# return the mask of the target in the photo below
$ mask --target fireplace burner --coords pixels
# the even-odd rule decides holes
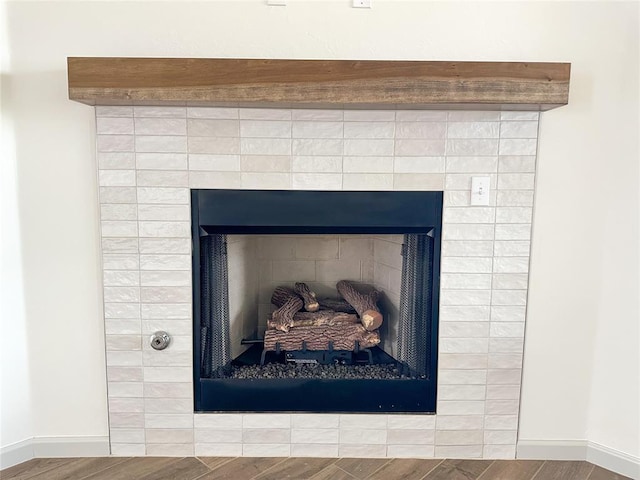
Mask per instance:
[[[442,192],[351,192],[192,190],[195,411],[257,412],[272,411],[323,412],[412,412],[435,413],[440,241],[442,214]],[[296,279],[296,283],[277,286],[271,299],[273,313],[257,315],[257,307],[249,307],[243,315],[256,323],[252,333],[237,340],[237,314],[230,315],[230,290],[238,290],[229,272],[230,252],[227,238],[246,239],[247,244],[273,236],[333,235],[341,240],[347,235],[386,241],[388,236],[396,242],[398,270],[397,299],[395,293],[382,291],[358,278],[337,282],[334,299],[317,298],[303,278]],[[336,313],[333,308],[346,304],[350,313]]]

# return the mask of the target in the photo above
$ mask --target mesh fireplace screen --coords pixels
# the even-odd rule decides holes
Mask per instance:
[[[226,235],[222,234],[213,234],[201,238],[201,316],[201,375],[207,378],[220,376],[230,363],[230,335],[227,250]]]
[[[406,234],[404,237],[400,302],[397,348],[399,360],[406,363],[415,374],[422,376],[428,375],[430,360],[430,345],[429,336],[431,331],[432,313],[431,307],[432,301],[432,282],[434,238],[427,234]]]

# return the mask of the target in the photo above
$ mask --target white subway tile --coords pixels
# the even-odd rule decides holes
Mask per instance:
[[[305,429],[339,428],[339,414],[291,414],[291,428],[302,430]]]
[[[292,132],[292,125],[290,121],[272,121],[250,120],[242,120],[240,123],[240,136],[248,138],[291,138]]]
[[[440,309],[440,318],[442,322],[471,322],[475,323],[482,322],[486,322],[489,320],[490,312],[490,306],[442,306]]]
[[[292,134],[293,138],[343,138],[343,122],[319,121],[298,121],[292,123]]]
[[[168,367],[146,366],[144,368],[144,379],[145,383],[150,382],[186,382],[190,381],[192,374],[191,367]]]
[[[282,444],[291,442],[291,430],[288,428],[277,429],[279,428],[245,428],[242,429],[242,442],[245,444],[256,444],[277,443]]]
[[[396,156],[394,160],[393,169],[394,173],[445,173],[445,157],[431,157],[415,156],[411,157]]]
[[[300,109],[296,108],[291,111],[293,121],[336,121],[340,122],[344,119],[343,110],[339,109],[316,109],[312,108],[308,109]]]
[[[194,431],[194,440],[196,444],[211,443],[242,443],[242,428],[237,428],[233,429],[229,428],[225,429],[208,429],[196,428]]]
[[[517,415],[519,410],[519,401],[516,399],[500,400],[498,399],[486,400],[486,407],[485,414],[494,415]],[[512,386],[508,386],[501,387],[512,389],[518,385],[514,385]],[[490,388],[501,388],[499,387],[491,386]]]
[[[188,304],[141,304],[141,314],[143,319],[189,319],[191,316],[191,306]]]
[[[138,236],[143,237],[186,238],[190,238],[191,234],[190,227],[190,222],[174,222],[152,221],[139,221],[139,227],[140,231]]]
[[[103,282],[105,286],[130,286],[139,284],[139,271],[121,271],[115,270],[111,271],[107,270],[106,271],[107,265],[105,262],[104,266],[105,270],[103,273]],[[136,268],[137,268],[137,254],[135,257],[134,255]]]
[[[267,155],[243,155],[241,158],[241,170],[245,172],[289,172],[291,169],[291,157],[287,156]]]
[[[145,136],[137,134],[135,138],[135,151],[139,153],[186,153],[187,149],[187,137],[183,136]]]
[[[489,349],[490,353],[522,353],[523,347],[523,338],[508,338],[494,337],[490,338],[489,345]]]
[[[488,355],[486,354],[447,354],[441,353],[439,356],[439,367],[443,369],[487,369]],[[439,397],[439,400],[445,400],[445,399]]]
[[[142,221],[190,221],[190,207],[187,205],[141,205],[143,204],[137,206],[137,217]]]
[[[247,173],[243,172],[241,175],[241,187],[247,189],[287,189],[291,188],[291,173]]]
[[[385,429],[359,428],[361,429],[345,429],[341,428],[339,436],[340,438],[340,444],[364,444],[365,442],[369,444],[378,444],[382,445],[387,443],[387,430]]]
[[[122,444],[114,443],[110,445],[111,453],[114,456],[122,456],[126,457],[139,456],[144,456],[146,451],[145,445],[141,443],[142,444]]]
[[[343,158],[343,172],[348,173],[392,173],[394,166],[394,157],[386,157],[372,156],[360,157],[348,156]]]
[[[395,127],[395,122],[384,122],[376,121],[368,122],[364,122],[348,122],[344,123],[344,138],[357,139],[390,139],[394,137]]]
[[[144,408],[143,399],[139,398],[109,398],[108,400],[109,412],[126,413],[144,413]]]
[[[142,351],[107,351],[106,356],[106,362],[108,366],[112,366],[133,367],[142,366]]]
[[[484,443],[492,445],[515,445],[517,438],[517,430],[494,430],[492,431],[486,431],[484,434]]]
[[[189,286],[191,281],[191,276],[189,271],[140,271],[140,282],[142,286]]]
[[[126,254],[129,253],[138,253],[138,238],[103,238],[101,244],[102,242],[102,252],[107,253],[115,254],[122,253]]]
[[[493,258],[471,257],[442,257],[441,271],[449,273],[492,273]]]
[[[137,220],[136,209],[136,204],[102,204],[100,207],[100,214],[101,220]]]
[[[134,117],[148,117],[171,118],[182,118],[186,116],[186,108],[181,106],[134,106]]]
[[[483,121],[479,122],[457,122],[449,121],[447,129],[447,137],[451,139],[477,139],[498,138],[500,133],[500,123]]]
[[[182,118],[135,118],[135,129],[136,135],[174,135],[186,135],[187,129],[186,119]]]
[[[503,121],[501,124],[500,137],[504,139],[535,139],[538,135],[538,121]]]
[[[527,294],[527,290],[497,290],[493,292],[492,301],[492,305],[505,306],[510,306],[514,305],[518,306],[522,306],[526,305]]]
[[[403,190],[439,191],[443,189],[445,176],[442,174],[423,174],[419,173],[409,174],[399,174],[397,173],[393,175],[394,181],[394,189]]]
[[[240,119],[245,120],[291,120],[291,110],[287,109],[261,108],[239,108],[239,115]]]
[[[389,429],[387,432],[387,445],[401,445],[405,444],[410,445],[433,445],[435,438],[435,431],[432,429]]]
[[[491,306],[491,322],[524,322],[525,320],[526,310],[524,306]]]
[[[141,382],[143,379],[142,367],[131,367],[111,366],[107,366],[107,378],[109,382]]]
[[[144,428],[144,415],[141,413],[124,413],[110,412],[109,417],[110,428]]]
[[[471,187],[471,180],[473,176],[479,176],[475,174],[463,173],[447,173],[445,185],[447,190],[461,190],[470,191]],[[497,174],[486,174],[486,173],[480,176],[489,176],[490,180],[490,190],[492,191],[496,189],[497,183]]]
[[[189,185],[191,189],[200,188],[240,188],[241,184],[241,174],[238,172],[216,172],[192,171],[189,174]]]
[[[493,254],[494,244],[492,241],[462,240],[447,240],[442,242],[442,255],[448,257],[491,257]]]
[[[242,456],[242,444],[219,443],[215,444],[200,444],[196,443],[194,447],[195,455],[203,457],[207,456],[218,457],[237,457]]]
[[[193,394],[192,386],[190,382],[186,382],[182,383],[178,382],[157,382],[159,383],[144,382],[144,398],[152,398],[163,399],[169,401],[173,399],[191,399]],[[182,400],[177,403],[183,403]]]
[[[138,234],[137,221],[101,221],[101,233],[102,237],[136,237]]]
[[[475,430],[436,430],[436,444],[439,446],[453,445],[457,446],[482,444],[483,440],[483,431],[479,429]]]
[[[510,289],[527,289],[528,283],[528,274],[494,274],[493,277],[492,284],[493,288],[497,290]]]
[[[459,156],[498,155],[498,139],[462,139],[449,139],[446,144],[446,154],[448,155]]]
[[[391,110],[344,110],[344,122],[365,121],[395,121],[395,111]]]
[[[472,354],[481,353],[487,353],[489,345],[488,339],[484,338],[439,338],[439,350],[443,353],[468,353]]]
[[[190,198],[189,189],[187,188],[161,187],[137,187],[137,196],[139,204],[189,204]]]
[[[493,223],[495,220],[495,208],[491,207],[452,207],[445,209],[443,221],[445,223]]]
[[[182,170],[187,168],[187,155],[184,153],[136,153],[135,157],[136,161],[136,166],[138,170]]]
[[[484,385],[487,381],[487,370],[456,369],[441,369],[438,376],[439,385]],[[442,425],[440,421],[440,417],[437,418],[437,429],[451,429],[451,427],[448,428]]]
[[[494,255],[502,257],[505,256],[529,256],[530,245],[530,241],[495,241],[495,251]]]
[[[299,429],[293,428],[291,431],[291,443],[326,444],[338,444],[339,434],[339,430],[336,428],[329,428]]]
[[[498,167],[498,157],[494,156],[446,156],[446,169],[447,173],[493,173],[497,171]]]
[[[453,289],[491,289],[491,274],[457,274],[445,273],[441,275],[441,288],[450,290]]]
[[[288,443],[282,444],[266,443],[261,444],[242,444],[242,456],[249,457],[290,457],[291,445]]]
[[[133,398],[142,397],[143,385],[141,382],[108,382],[108,393],[110,397],[128,397]],[[139,340],[140,336],[133,336]],[[124,336],[127,337],[132,337],[130,336]]]
[[[504,111],[500,112],[500,116],[501,120],[513,121],[524,120],[538,120],[539,116],[539,112],[533,111]]]
[[[496,223],[531,223],[532,219],[532,207],[498,207],[496,210]]]
[[[294,173],[292,176],[292,186],[294,189],[313,190],[342,190],[342,175],[338,173],[333,174],[331,173]]]
[[[494,235],[494,226],[489,224],[481,224],[477,225],[469,224],[458,224],[448,223],[443,230],[443,240],[492,240]],[[448,194],[453,192],[444,192]]]
[[[152,170],[142,170],[137,172],[137,185],[140,186],[176,187],[188,187],[188,172],[184,171],[170,171],[160,170],[156,171]]]
[[[214,107],[187,107],[187,118],[199,118],[222,119],[239,119],[238,108]]]
[[[103,297],[105,302],[112,302],[116,303],[121,302],[140,302],[140,289],[136,286],[105,286],[103,290]]]
[[[394,154],[394,142],[390,139],[344,139],[344,154],[354,156],[389,156]]]
[[[136,187],[99,187],[99,198],[101,204],[131,204],[136,203]]]
[[[292,172],[310,173],[314,172],[325,173],[342,173],[342,156],[294,156],[292,159]]]
[[[98,117],[96,123],[96,134],[117,134],[132,135],[134,134],[133,119],[129,117]]]
[[[518,419],[517,415],[485,415],[485,430],[516,430],[517,428]]]
[[[356,458],[386,458],[387,446],[383,444],[376,445],[368,444],[356,445],[358,444],[339,444],[339,457]]]
[[[395,137],[399,139],[404,138],[435,139],[445,138],[446,130],[446,122],[425,122],[421,121],[409,122],[403,122],[399,121],[396,124],[396,128]]]
[[[451,122],[467,122],[490,121],[496,121],[500,120],[500,112],[496,111],[448,111],[448,120]]]
[[[105,106],[97,105],[95,107],[96,117],[133,117],[133,106]]]
[[[527,273],[529,266],[529,257],[496,257],[494,260],[494,273]]]
[[[240,137],[240,124],[238,120],[220,119],[210,119],[190,118],[188,121],[188,132],[190,136],[197,137]]]
[[[104,303],[104,312],[105,318],[122,319],[140,319],[140,307],[139,303]]]
[[[388,429],[403,430],[421,429],[423,430],[435,428],[435,415],[410,415],[404,414],[402,415],[389,415],[387,420],[388,424]]]
[[[489,369],[487,376],[487,384],[494,385],[520,385],[522,373],[521,369]]]
[[[219,414],[209,413],[207,414],[198,414],[194,415],[194,424],[196,428],[213,429],[229,429],[242,428],[242,414]]]
[[[194,447],[193,443],[188,443],[178,444],[174,443],[158,444],[153,444],[147,443],[146,448],[146,455],[151,456],[156,456],[165,457],[169,456],[174,457],[190,457],[194,455]]]
[[[520,338],[524,337],[524,322],[518,322],[513,323],[509,322],[496,322],[491,324],[490,332],[492,337],[503,337]]]
[[[484,418],[483,415],[454,415],[448,416],[442,415],[438,415],[437,420],[437,430],[483,430],[483,422]]]
[[[365,173],[363,174],[343,174],[343,190],[389,190],[393,189],[393,174],[381,174]]]
[[[322,444],[300,443],[291,444],[291,456],[296,457],[309,457],[332,458],[337,458],[339,455],[339,449],[338,444]]]
[[[340,416],[340,428],[343,429],[387,429],[387,415],[359,414],[344,414]]]
[[[97,148],[98,152],[134,152],[134,139],[133,135],[97,135]]]
[[[291,155],[291,139],[275,138],[245,138],[240,138],[240,153],[247,155]]]
[[[193,443],[193,429],[162,428],[157,429],[151,428],[152,429],[147,428],[145,431],[146,441],[147,443],[166,444],[170,443],[174,444]]]
[[[164,286],[160,287],[141,287],[140,292],[142,302],[147,303],[189,303],[191,300],[191,288],[186,286],[184,287],[169,286],[167,287]]]
[[[224,155],[202,154],[189,154],[189,169],[196,171],[240,171],[240,157],[237,155]]]
[[[341,139],[294,139],[292,142],[292,151],[293,155],[302,156],[327,155],[331,156],[342,155],[343,153],[344,141]]]
[[[140,335],[130,334],[116,335],[106,334],[106,347],[108,351],[113,351],[122,350],[124,351],[141,350],[141,339]],[[143,396],[141,395],[117,395],[110,392],[110,396]],[[140,386],[140,392],[142,387]]]
[[[485,401],[439,401],[438,403],[437,410],[439,415],[483,415],[485,410]]]
[[[537,141],[535,138],[531,139],[504,139],[500,139],[499,151],[500,155],[536,155],[537,145]]]
[[[190,238],[140,238],[139,241],[140,249],[140,253],[145,254],[191,254],[191,245]]]
[[[518,400],[520,392],[520,385],[488,385],[487,388],[487,404],[491,403],[490,400]]]
[[[533,207],[534,192],[531,190],[520,191],[516,190],[509,190],[505,191],[497,191],[497,206],[520,207]]]
[[[242,416],[242,424],[243,428],[256,429],[286,429],[291,427],[291,414],[246,414]]]
[[[98,164],[98,168],[102,170],[111,169],[121,170],[126,169],[131,169],[135,168],[135,154],[132,152],[105,152],[97,154]]]
[[[210,154],[225,155],[240,154],[240,137],[188,137],[188,150],[189,154]]]
[[[399,156],[440,156],[445,154],[445,139],[397,139],[395,142],[395,154]]]

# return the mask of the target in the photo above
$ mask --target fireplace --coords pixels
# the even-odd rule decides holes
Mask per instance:
[[[274,412],[408,412],[435,413],[437,374],[437,330],[442,209],[442,192],[383,192],[192,190],[194,361],[195,411]]]

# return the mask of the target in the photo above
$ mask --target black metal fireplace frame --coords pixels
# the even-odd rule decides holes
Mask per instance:
[[[438,317],[443,193],[410,191],[283,191],[275,190],[203,190],[193,189],[191,193],[192,233],[194,412],[258,412],[371,413],[435,413],[437,386]],[[202,378],[199,367],[201,357],[200,330],[200,237],[215,233],[234,234],[389,234],[428,233],[434,237],[430,346],[431,356],[426,379],[368,380],[340,379],[260,379]]]

